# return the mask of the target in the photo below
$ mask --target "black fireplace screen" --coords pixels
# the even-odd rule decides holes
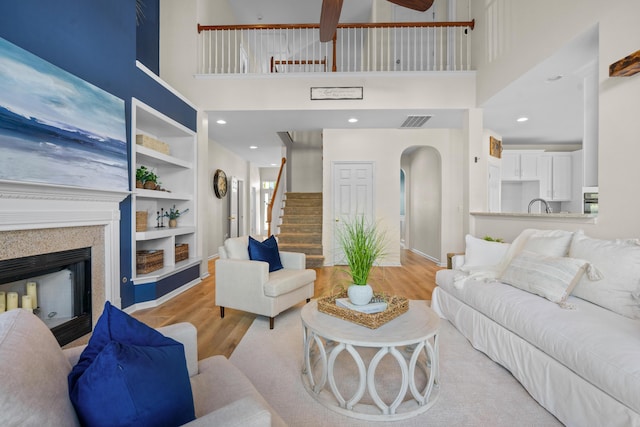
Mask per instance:
[[[49,327],[61,346],[91,332],[92,328],[91,311],[91,248],[77,249],[0,261],[0,311],[3,301],[5,310],[20,307],[30,309]]]

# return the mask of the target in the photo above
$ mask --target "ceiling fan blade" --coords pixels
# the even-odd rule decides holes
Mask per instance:
[[[410,9],[423,12],[429,9],[433,5],[434,0],[387,0],[393,3]]]
[[[343,0],[323,0],[320,21],[320,42],[327,42],[332,40],[338,24],[342,8]]]

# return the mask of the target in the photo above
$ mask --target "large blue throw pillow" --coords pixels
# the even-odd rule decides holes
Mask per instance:
[[[269,263],[269,272],[277,271],[283,268],[280,257],[277,242],[274,236],[272,234],[270,237],[262,242],[260,242],[250,236],[249,237],[249,243],[248,248],[249,252],[249,256],[251,260],[263,261]]]
[[[195,419],[193,399],[183,345],[138,321],[107,302],[102,315],[97,323],[90,341],[68,377],[70,397],[82,424],[88,426],[130,426],[134,425],[155,426],[175,426],[187,423]]]

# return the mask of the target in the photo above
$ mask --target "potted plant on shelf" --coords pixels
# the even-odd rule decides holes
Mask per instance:
[[[380,230],[377,224],[369,223],[362,215],[358,215],[355,219],[345,222],[338,231],[338,240],[349,267],[352,283],[347,290],[348,296],[351,302],[356,305],[364,305],[369,303],[373,296],[373,290],[368,283],[369,276],[373,266],[384,254],[386,243],[386,237],[384,232]]]
[[[169,228],[173,228],[177,227],[177,219],[182,215],[187,212],[190,209],[186,209],[182,211],[181,212],[178,208],[177,210],[175,204],[170,210],[164,213],[164,217],[170,218],[169,219]]]
[[[156,190],[158,186],[158,176],[152,171],[143,165],[136,169],[136,188],[141,188],[153,190]]]
[[[147,172],[144,183],[144,189],[154,190],[157,188],[158,184],[158,177],[155,173],[150,170],[147,170]]]
[[[141,166],[136,169],[136,188],[143,188],[144,186],[144,182],[145,182],[148,171],[148,170],[145,166]]]

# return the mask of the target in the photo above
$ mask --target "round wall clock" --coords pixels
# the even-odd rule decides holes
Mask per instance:
[[[221,169],[217,169],[214,175],[213,180],[213,184],[214,192],[217,198],[222,198],[226,195],[227,191],[227,180],[225,172]]]

